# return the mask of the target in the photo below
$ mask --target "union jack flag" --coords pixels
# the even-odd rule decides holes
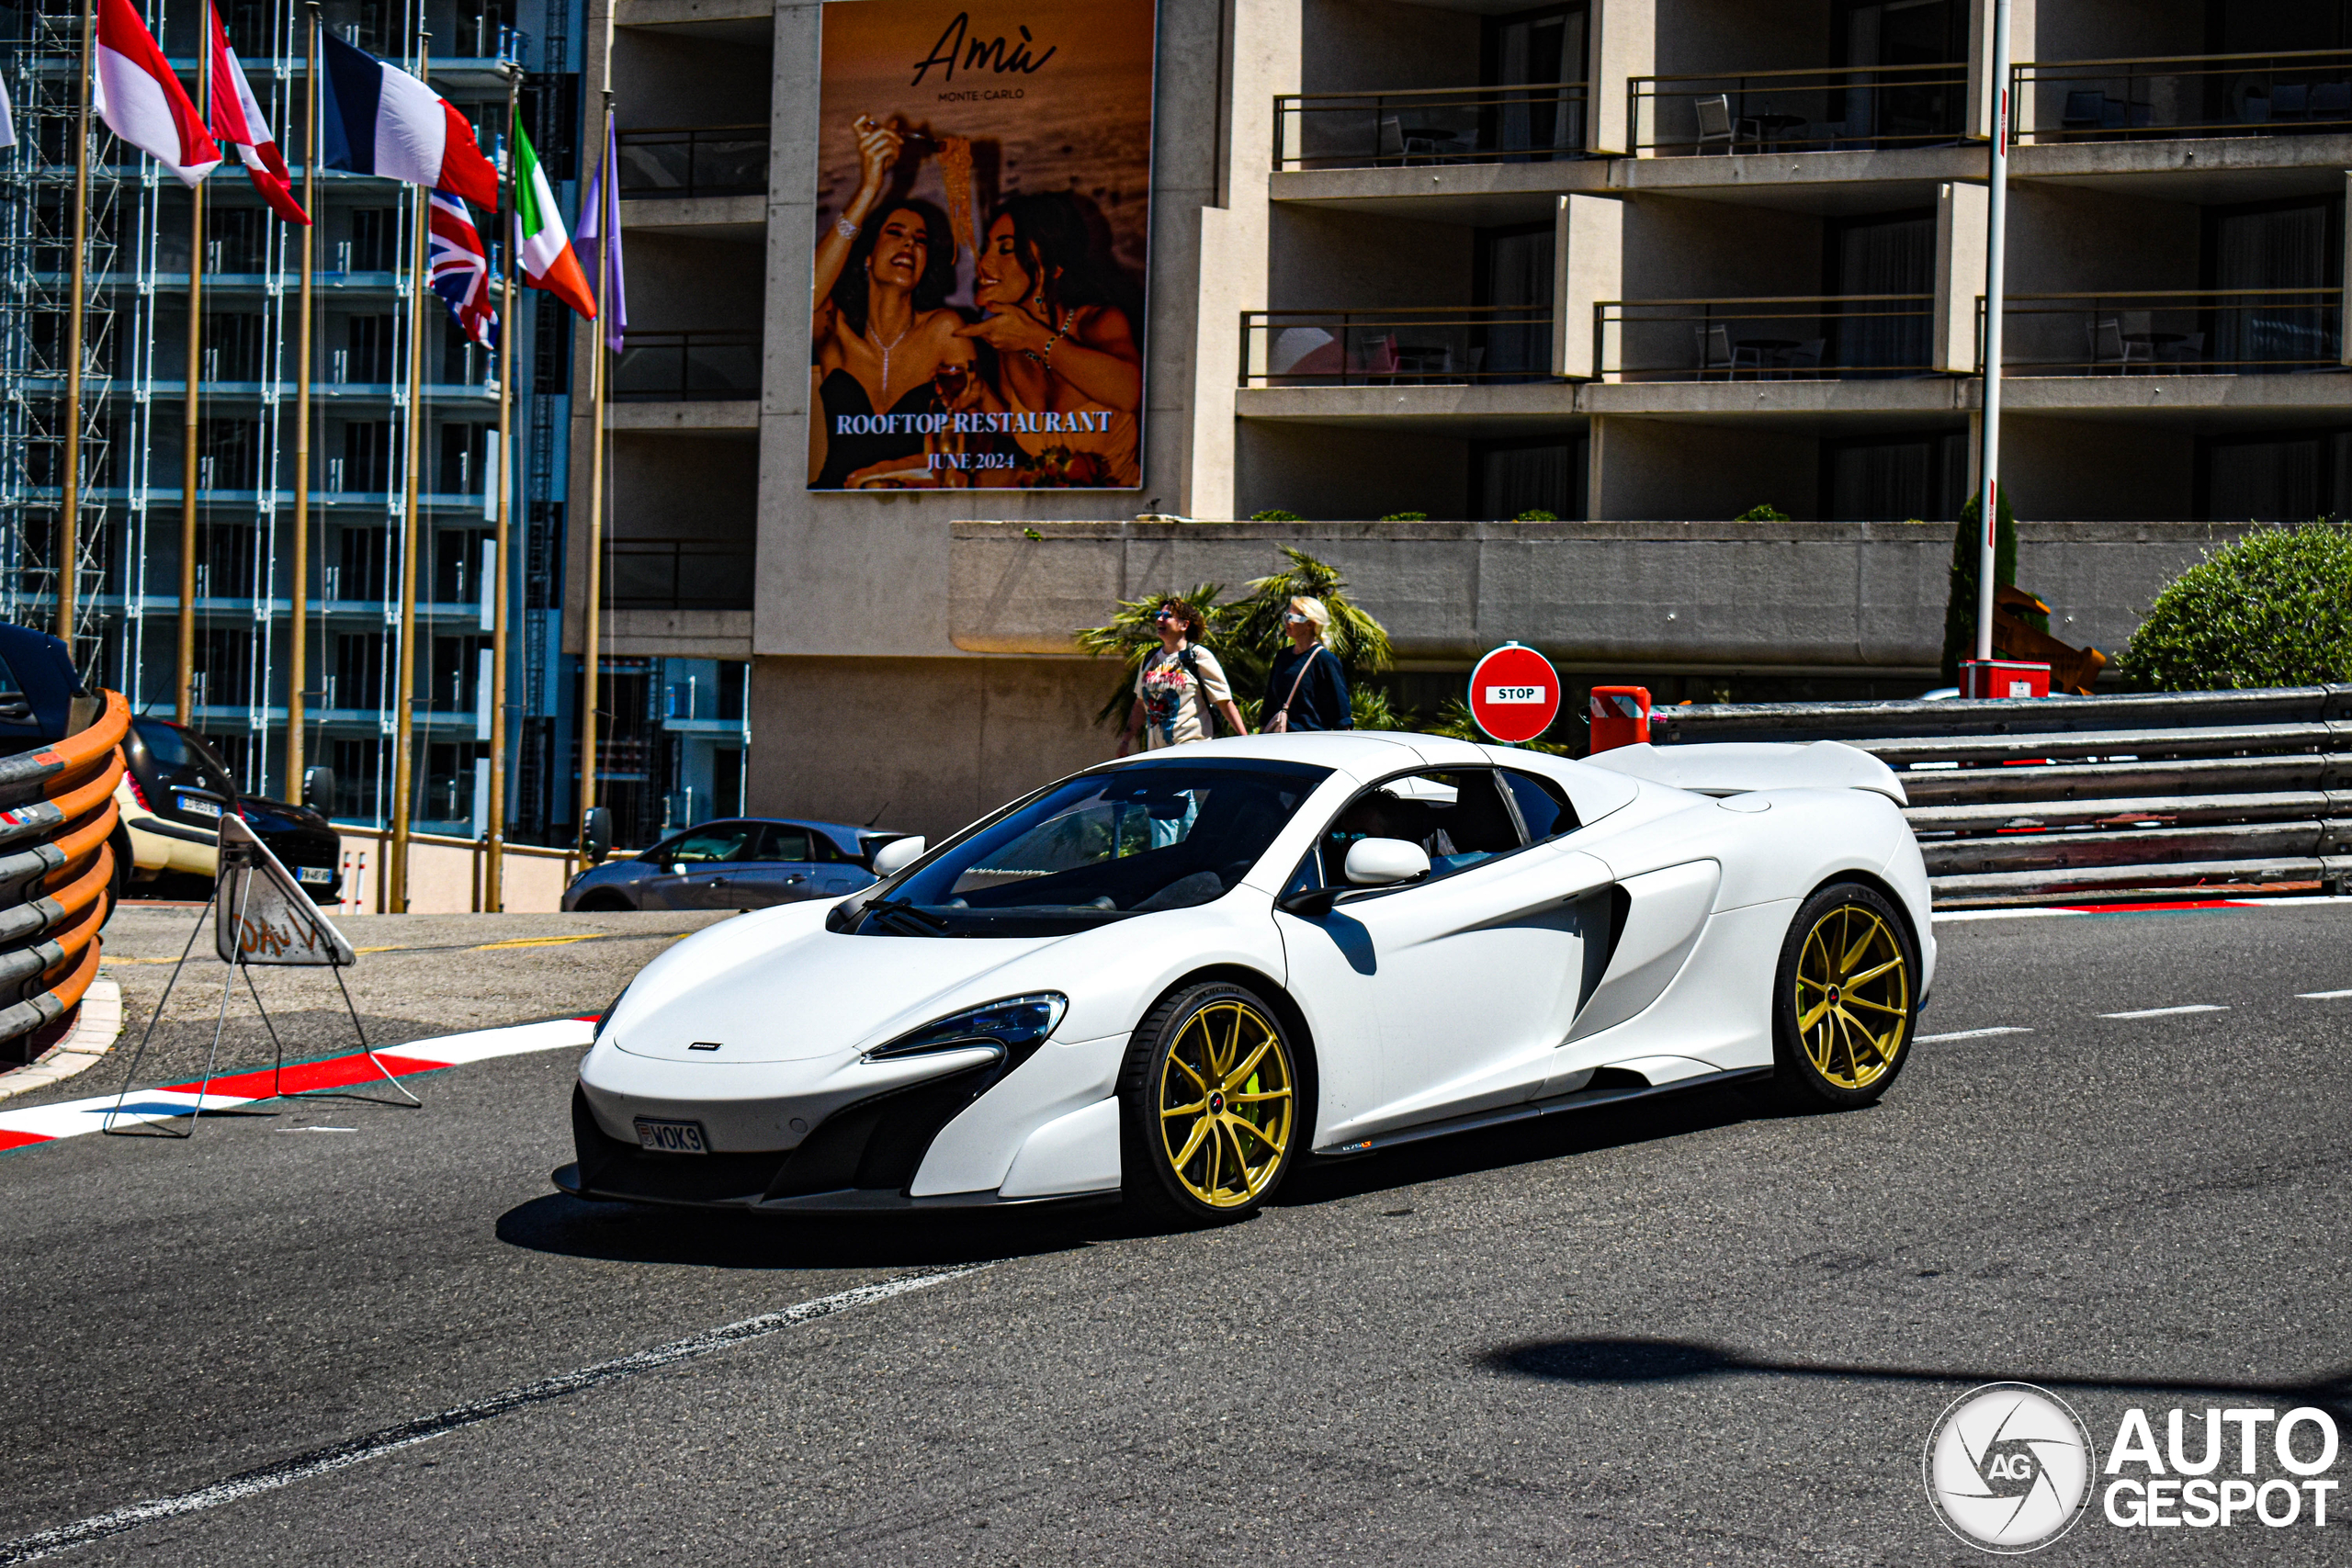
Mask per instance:
[[[441,296],[462,330],[477,344],[493,351],[498,345],[499,321],[491,303],[486,251],[461,200],[436,190],[431,194],[428,277],[432,289]]]

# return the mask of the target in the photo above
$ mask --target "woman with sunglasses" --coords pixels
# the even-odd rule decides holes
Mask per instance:
[[[1216,737],[1214,713],[1221,713],[1236,736],[1250,733],[1233,699],[1227,680],[1216,656],[1195,641],[1205,626],[1201,614],[1181,598],[1170,595],[1159,602],[1151,619],[1162,645],[1148,654],[1135,682],[1136,701],[1114,756],[1125,756],[1141,729],[1148,750]]]
[[[1328,646],[1329,613],[1318,599],[1303,595],[1289,601],[1282,624],[1291,646],[1273,660],[1261,712],[1264,730],[1269,733],[1340,730],[1352,728],[1351,699],[1344,671],[1338,657]]]

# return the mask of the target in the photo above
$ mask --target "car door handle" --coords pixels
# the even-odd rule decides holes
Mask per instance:
[[[795,874],[785,877],[784,882],[787,886],[808,882],[808,878],[803,874]]]

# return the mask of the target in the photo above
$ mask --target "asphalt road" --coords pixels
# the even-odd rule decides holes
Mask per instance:
[[[1920,1485],[1921,1444],[1946,1404],[1979,1382],[2028,1378],[2071,1402],[2105,1455],[2125,1407],[2189,1408],[2323,1404],[2352,1423],[2352,1308],[2346,1302],[2347,1044],[2352,992],[2352,904],[2154,915],[1972,920],[1941,926],[1945,967],[1922,1028],[1928,1038],[1881,1107],[1846,1115],[1786,1116],[1729,1090],[1306,1169],[1261,1218],[1206,1234],[1139,1234],[1112,1212],[905,1224],[723,1222],[572,1202],[546,1184],[567,1150],[571,1052],[488,1061],[427,1078],[422,1112],[344,1105],[225,1118],[188,1142],[80,1137],[0,1158],[0,1310],[14,1332],[0,1362],[0,1543],[424,1421],[290,1483],[106,1536],[54,1562],[220,1564],[831,1563],[1981,1563],[1934,1519]],[[2343,1562],[2342,1494],[2327,1527],[2121,1529],[2093,1514],[2039,1561]],[[621,1367],[503,1405],[493,1395],[862,1286],[978,1262],[987,1268],[652,1367]],[[589,975],[559,1011],[607,999]],[[567,963],[602,942],[501,964]]]

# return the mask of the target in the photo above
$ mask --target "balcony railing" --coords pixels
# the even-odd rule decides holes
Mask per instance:
[[[616,610],[746,610],[752,607],[753,558],[751,548],[741,541],[621,539],[611,542],[611,605]]]
[[[2221,135],[2281,135],[2352,130],[2352,50],[2275,53],[2158,57],[2023,63],[2014,67],[2014,103],[2018,106],[2019,131],[2039,141],[2139,140]]]
[[[1583,82],[1374,93],[1278,95],[1274,104],[1274,167],[1279,170],[1549,161],[1584,156],[1588,87]]]
[[[756,400],[760,391],[760,338],[757,333],[733,331],[688,333],[630,333],[614,375],[613,398],[621,401],[718,400]]]
[[[1932,374],[1933,296],[1927,295],[1858,296],[1605,301],[1595,304],[1593,377],[1632,382],[1721,380],[1901,378]]]
[[[1961,138],[1967,82],[1965,63],[1631,77],[1629,111],[1634,148],[1662,156],[1710,153],[1867,151],[1954,142]]]
[[[1306,387],[1527,382],[1552,378],[1553,315],[1546,307],[1472,307],[1344,311],[1287,310],[1242,313],[1242,386]]]
[[[2008,295],[2004,310],[2004,374],[2007,376],[2279,374],[2343,368],[2343,295],[2340,287],[2293,289]],[[1978,297],[1978,364],[1982,366],[1984,299]]]
[[[624,130],[617,133],[621,194],[629,197],[684,197],[764,193],[768,187],[769,130],[765,125]]]

